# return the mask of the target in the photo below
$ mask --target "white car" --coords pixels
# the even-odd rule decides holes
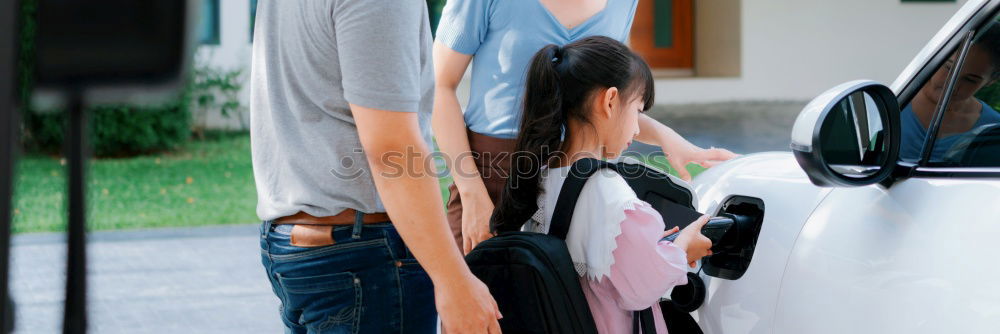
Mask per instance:
[[[742,217],[730,249],[704,259],[699,275],[705,286],[704,301],[697,310],[698,324],[708,334],[895,333],[1000,333],[1000,126],[993,117],[1000,102],[996,80],[1000,71],[1000,47],[996,43],[1000,0],[969,0],[903,71],[891,88],[871,81],[848,82],[819,95],[800,113],[792,131],[792,153],[766,153],[747,155],[704,172],[693,181],[699,211],[714,214],[727,213]]]

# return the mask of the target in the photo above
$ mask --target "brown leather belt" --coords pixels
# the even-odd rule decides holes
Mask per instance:
[[[315,225],[327,226],[348,225],[353,225],[356,219],[357,211],[353,209],[346,209],[336,215],[320,217],[313,216],[304,212],[299,212],[292,215],[279,218],[275,220],[275,224]],[[366,224],[380,223],[389,222],[389,216],[385,213],[365,213],[362,218],[362,222]]]
[[[333,237],[333,231],[335,226],[347,226],[354,225],[357,218],[358,211],[351,209],[347,209],[333,216],[317,217],[303,212],[299,212],[289,216],[279,218],[274,221],[275,224],[284,224],[293,225],[290,237],[290,245],[300,247],[320,247],[334,245],[336,242]],[[363,224],[369,224],[389,222],[389,216],[385,213],[373,213],[369,214],[363,214],[361,219]]]

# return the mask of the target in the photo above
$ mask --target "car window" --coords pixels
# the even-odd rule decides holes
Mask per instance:
[[[1000,167],[1000,112],[1000,62],[1000,25],[994,19],[991,24],[978,31],[963,61],[958,61],[963,49],[957,50],[931,77],[928,81],[916,94],[909,105],[903,108],[900,115],[901,129],[900,158],[905,161],[918,162],[924,151],[929,149],[929,156],[924,165],[931,166],[964,167]],[[937,111],[946,93],[951,94],[930,148],[925,146],[926,139],[933,131],[929,131]],[[945,92],[953,71],[958,63],[962,65],[952,91]]]

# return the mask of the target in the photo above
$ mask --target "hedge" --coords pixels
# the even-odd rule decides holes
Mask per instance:
[[[152,106],[128,105],[104,105],[87,108],[90,114],[89,131],[89,140],[95,154],[99,156],[125,156],[173,149],[191,136],[191,114],[189,108],[190,86],[184,92],[168,103]],[[18,66],[19,96],[22,102],[22,144],[29,151],[48,153],[57,153],[61,150],[66,122],[66,113],[62,111],[44,111],[35,109],[31,104],[33,84],[34,56],[35,51],[34,40],[37,28],[36,14],[37,0],[21,0],[20,49]]]

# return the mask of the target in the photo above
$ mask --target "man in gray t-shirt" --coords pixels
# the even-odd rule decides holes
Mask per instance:
[[[433,87],[431,40],[426,4],[424,0],[260,0],[257,7],[251,76],[251,136],[253,165],[258,197],[257,215],[264,221],[261,231],[262,260],[275,292],[282,303],[282,319],[291,333],[310,333],[343,330],[354,332],[435,332],[435,300],[444,328],[450,332],[493,332],[497,327],[498,310],[486,287],[469,272],[447,229],[425,131],[432,107]]]

